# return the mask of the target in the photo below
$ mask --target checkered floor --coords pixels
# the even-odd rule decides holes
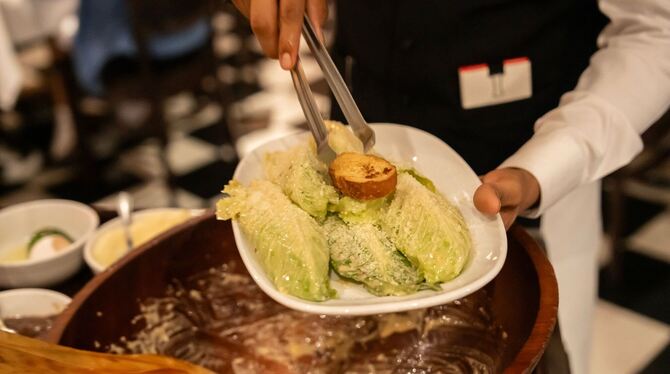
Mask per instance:
[[[194,97],[185,94],[174,98],[169,107],[175,112],[171,116],[172,137],[166,155],[176,176],[177,189],[171,193],[160,177],[161,173],[157,146],[149,141],[125,150],[117,157],[100,163],[96,169],[100,171],[92,183],[83,184],[81,175],[71,165],[42,167],[42,156],[35,152],[18,153],[0,143],[0,161],[4,178],[15,182],[0,186],[0,206],[33,199],[58,197],[111,206],[118,191],[125,190],[134,195],[137,207],[155,207],[169,205],[171,201],[182,207],[211,207],[224,183],[229,180],[237,162],[236,154],[242,156],[263,142],[304,128],[304,118],[293,89],[289,74],[281,70],[276,62],[261,58],[252,36],[229,31],[236,29],[236,18],[223,14],[214,21],[219,34],[215,41],[215,47],[222,61],[219,77],[236,88],[236,102],[225,112],[215,102],[196,106]],[[623,282],[618,286],[611,285],[603,272],[594,328],[594,344],[591,362],[592,373],[670,373],[670,208],[659,205],[633,202],[640,209],[642,217],[636,217],[637,227],[630,237],[624,263]],[[303,64],[315,90],[322,112],[328,113],[331,106],[315,61],[304,55]],[[237,137],[234,150],[220,135],[223,116],[229,120]],[[245,61],[235,61],[241,48],[249,48]]]

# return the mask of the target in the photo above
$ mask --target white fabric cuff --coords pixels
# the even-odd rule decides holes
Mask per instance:
[[[534,175],[540,185],[540,202],[538,207],[532,211],[521,212],[524,217],[535,218],[579,185],[597,180],[626,164],[643,148],[640,137],[625,115],[610,103],[592,94],[585,92],[570,92],[562,97],[560,106],[539,119],[535,125],[535,135],[514,154],[501,164],[500,168],[507,167],[521,168]]]
[[[544,212],[546,208],[552,205],[580,183],[585,164],[582,151],[572,136],[562,129],[545,133],[537,133],[514,154],[502,163],[499,168],[511,167],[523,169],[531,173],[538,181],[540,188],[540,203],[534,209],[523,212],[519,215],[529,218],[536,218]]]

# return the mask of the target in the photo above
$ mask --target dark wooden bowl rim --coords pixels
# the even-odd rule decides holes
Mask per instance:
[[[558,308],[558,287],[553,268],[549,262],[544,252],[534,239],[519,225],[513,225],[508,232],[508,237],[519,242],[536,269],[540,293],[537,317],[528,338],[509,366],[505,369],[503,373],[522,373],[529,372],[536,367],[547,345],[556,324]],[[192,219],[169,230],[139,247],[131,253],[104,271],[94,277],[77,293],[68,307],[58,318],[46,338],[50,342],[58,344],[65,329],[77,311],[92,293],[118,270],[164,239],[181,230],[187,229],[214,218],[214,212],[208,212],[200,216]]]

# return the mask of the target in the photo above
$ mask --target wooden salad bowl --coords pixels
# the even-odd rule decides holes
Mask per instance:
[[[107,270],[94,277],[75,297],[67,309],[59,316],[48,336],[48,341],[71,347],[95,351],[111,343],[118,342],[122,336],[129,337],[133,335],[135,327],[130,322],[139,312],[138,301],[151,297],[163,296],[167,285],[175,279],[182,279],[232,260],[241,263],[235,244],[230,223],[216,220],[214,213],[209,212],[172,229],[135,250]],[[505,373],[531,372],[540,360],[551,336],[557,320],[558,300],[557,284],[553,269],[541,248],[520,226],[513,226],[508,232],[508,252],[506,261],[500,273],[487,288],[491,290],[491,311],[506,333],[506,340],[500,361]],[[244,266],[240,266],[238,272],[245,272]]]

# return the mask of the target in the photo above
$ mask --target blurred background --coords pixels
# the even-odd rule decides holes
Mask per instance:
[[[113,210],[118,191],[129,191],[137,208],[174,206],[190,208],[212,207],[241,157],[264,141],[306,128],[305,121],[288,73],[281,70],[277,62],[264,58],[247,22],[231,5],[221,1],[111,0],[0,0],[0,207],[37,199],[64,198]],[[600,298],[597,310],[592,365],[593,373],[665,372],[670,364],[670,116],[666,115],[644,135],[646,149],[632,164],[608,177],[603,185],[603,215],[606,229],[601,256]],[[303,63],[324,116],[331,111],[327,86],[316,64],[304,50]]]

